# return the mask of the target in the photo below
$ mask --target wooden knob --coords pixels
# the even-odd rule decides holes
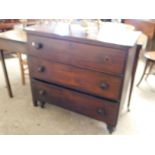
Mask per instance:
[[[112,57],[106,56],[104,58],[104,62],[108,62],[107,63],[112,61],[111,58]]]
[[[105,112],[102,108],[98,108],[97,111],[98,114],[101,115],[105,115]]]
[[[37,49],[41,49],[43,46],[43,44],[41,43],[32,42],[32,46]]]
[[[104,82],[103,83],[102,82],[100,86],[102,89],[106,89],[110,86],[106,83]]]
[[[37,71],[38,69],[38,72],[44,72],[45,71],[45,67],[43,66],[39,66],[41,67],[38,67]]]

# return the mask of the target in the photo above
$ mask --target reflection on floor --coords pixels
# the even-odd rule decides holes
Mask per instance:
[[[0,67],[0,134],[75,134],[84,135],[86,134],[105,135],[109,134],[104,123],[70,111],[61,108],[53,105],[47,104],[45,109],[37,108],[33,107],[32,103],[30,86],[29,83],[29,77],[26,78],[27,82],[26,86],[22,86],[21,81],[18,62],[17,58],[12,58],[6,60],[9,71],[9,75],[14,96],[13,100],[9,98],[7,92],[2,71],[1,64]],[[155,115],[155,82],[153,83],[155,79],[155,75],[150,75],[147,81],[144,80],[138,88],[134,87],[131,103],[131,112],[126,112],[126,108],[123,113],[122,113],[115,131],[114,131],[113,135],[142,135],[155,134],[155,125],[154,121]],[[139,64],[137,77],[136,82],[139,78],[141,69],[143,64],[141,61]]]

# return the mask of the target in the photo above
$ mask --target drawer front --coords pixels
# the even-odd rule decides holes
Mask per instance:
[[[118,49],[114,49],[101,46],[97,46],[85,44],[66,41],[48,38],[41,37],[37,36],[33,36],[29,35],[28,38],[29,42],[28,43],[28,50],[27,52],[31,55],[33,55],[39,57],[44,58],[55,61],[55,62],[59,62],[76,66],[88,69],[97,70],[95,71],[104,72],[118,74],[123,74],[124,70],[125,62],[126,56],[125,58],[126,52]]]
[[[122,78],[108,75],[94,71],[84,69],[80,69],[80,68],[62,64],[39,59],[31,56],[30,58],[29,56],[29,61],[30,71],[31,77],[58,84],[71,88],[84,92],[103,97],[115,100],[119,100],[121,98],[120,97]]]
[[[63,107],[86,115],[94,118],[98,120],[104,121],[107,123],[111,125],[115,125],[116,124],[119,106],[118,104],[114,103],[94,97],[80,93],[56,86],[52,85],[44,84],[46,83],[39,82],[35,80],[32,80],[31,85],[32,83],[32,91],[35,99],[42,101],[49,102]]]

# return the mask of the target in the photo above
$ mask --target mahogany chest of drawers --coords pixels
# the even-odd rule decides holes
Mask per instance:
[[[131,84],[133,79],[133,71],[135,67],[137,47],[135,44],[131,45],[118,45],[111,43],[107,43],[94,39],[89,39],[87,35],[76,30],[76,33],[70,33],[71,30],[65,29],[65,35],[57,33],[62,32],[62,28],[57,32],[55,28],[51,27],[36,27],[34,26],[27,29],[28,44],[27,42],[28,51],[27,49],[32,92],[34,106],[40,105],[43,107],[46,102],[51,103],[88,116],[106,123],[109,132],[112,132],[116,125],[122,106],[129,97],[132,88]]]

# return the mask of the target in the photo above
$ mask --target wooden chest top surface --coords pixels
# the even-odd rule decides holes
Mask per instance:
[[[128,48],[133,46],[136,44],[141,32],[128,30],[129,29],[125,27],[126,25],[110,23],[107,24],[107,23],[102,24],[99,29],[96,27],[88,27],[86,28],[79,25],[75,24],[70,25],[66,23],[50,23],[52,24],[37,25],[28,27],[24,30],[26,30],[28,34],[32,34],[39,35],[52,38],[58,39],[69,40],[73,41],[86,43],[91,44],[99,45],[112,46],[112,43],[115,48]]]

